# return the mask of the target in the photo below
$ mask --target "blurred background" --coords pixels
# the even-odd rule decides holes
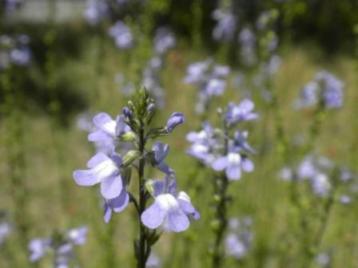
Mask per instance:
[[[154,267],[208,267],[211,240],[212,202],[211,170],[203,168],[198,171],[198,165],[186,152],[189,146],[185,134],[199,130],[203,121],[218,122],[217,108],[224,108],[230,100],[237,103],[246,98],[252,98],[260,119],[245,126],[250,133],[249,140],[256,153],[252,158],[256,169],[230,185],[231,200],[229,211],[230,218],[249,219],[250,237],[239,255],[227,256],[225,267],[358,267],[358,228],[357,182],[358,144],[358,5],[357,0],[324,1],[319,0],[86,0],[0,0],[0,267],[52,267],[53,258],[50,254],[35,262],[30,262],[29,241],[39,237],[50,237],[59,232],[81,226],[88,226],[87,244],[76,248],[70,267],[133,267],[134,262],[132,241],[137,231],[134,209],[113,216],[109,224],[103,223],[102,206],[97,189],[80,188],[73,182],[73,170],[83,167],[95,150],[87,140],[87,134],[92,128],[92,116],[103,111],[116,117],[137,87],[145,86],[157,101],[158,109],[155,125],[162,126],[173,111],[184,112],[187,121],[171,135],[162,139],[172,147],[166,163],[175,169],[180,187],[188,192],[202,216],[201,220],[193,223],[187,232],[180,234],[164,234],[154,249]],[[282,173],[282,168],[297,165],[310,154],[323,156],[350,173],[350,180],[325,196],[316,195],[306,184],[298,185],[299,206],[295,206],[290,194],[292,184]],[[309,82],[319,80],[323,70],[332,74],[340,90],[339,105],[308,107],[318,101],[308,97],[310,91],[303,91]],[[214,87],[209,103],[200,98],[201,86],[189,79],[188,74],[198,78],[203,72],[187,66],[198,62],[208,66],[226,66],[228,71]],[[313,246],[314,257],[304,250]],[[319,239],[309,240],[317,234]]]

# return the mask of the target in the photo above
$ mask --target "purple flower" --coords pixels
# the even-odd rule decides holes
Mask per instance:
[[[256,61],[256,55],[255,48],[256,38],[254,34],[250,29],[246,27],[241,30],[239,34],[239,40],[241,47],[240,54],[244,64],[248,65],[249,66],[253,65]]]
[[[132,47],[133,45],[133,36],[131,32],[129,27],[125,25],[122,21],[117,21],[109,30],[109,35],[113,38],[114,38],[116,46],[121,49],[127,49]]]
[[[84,16],[88,23],[92,25],[98,24],[101,20],[107,16],[109,12],[109,10],[108,6],[106,2],[102,0],[87,0],[86,7],[84,14]]]
[[[124,116],[120,114],[117,118],[115,122],[107,113],[99,113],[93,118],[93,122],[96,128],[95,131],[91,132],[88,136],[88,140],[95,143],[98,150],[99,151],[110,154],[114,152],[115,147],[117,138],[130,131],[130,127],[124,122]]]
[[[231,125],[244,121],[249,121],[254,120],[258,118],[258,114],[253,112],[254,108],[254,104],[251,100],[247,99],[242,100],[238,105],[233,103],[229,103],[226,114],[225,119],[227,123]]]
[[[10,223],[5,221],[0,223],[0,246],[4,243],[5,239],[10,235],[12,231],[12,227]]]
[[[51,244],[51,240],[47,238],[37,238],[39,239],[35,239],[31,240],[28,247],[30,252],[30,260],[31,262],[35,262],[41,259],[46,253],[50,248]]]
[[[212,168],[217,171],[221,171],[225,170],[226,175],[229,180],[237,180],[241,178],[241,170],[245,171],[246,172],[251,172],[254,170],[254,166],[253,162],[246,157],[241,156],[239,153],[231,152],[229,152],[226,156],[222,156],[217,158],[212,164]]]
[[[306,107],[312,106],[318,103],[319,84],[315,81],[312,81],[305,85],[300,94],[300,98],[297,100],[296,104],[297,108]]]
[[[175,172],[170,168],[164,161],[164,160],[167,155],[169,151],[169,146],[160,142],[157,142],[153,145],[152,150],[152,151],[154,155],[154,165],[160,170],[166,174],[169,175]]]
[[[112,212],[119,213],[124,210],[127,206],[129,202],[129,195],[126,190],[125,191],[124,189],[124,187],[119,196],[112,199],[105,200],[104,209],[104,220],[107,224],[110,220],[112,215]]]
[[[315,174],[312,178],[311,176],[310,181],[312,187],[313,193],[320,197],[328,196],[327,195],[331,189],[331,185],[327,176],[328,175],[326,175],[322,173],[317,173],[319,174]]]
[[[187,68],[187,73],[185,78],[184,79],[185,83],[192,84],[198,83],[203,81],[205,78],[206,73],[209,68],[210,64],[211,64],[211,60],[205,60],[207,61],[196,62],[192,64],[190,64]]]
[[[22,47],[15,48],[10,51],[10,59],[15,65],[24,66],[28,65],[30,63],[31,57],[31,52],[29,48],[25,46],[20,46]]]
[[[229,220],[229,233],[226,237],[225,242],[225,247],[227,255],[231,256],[237,259],[240,259],[247,255],[252,243],[253,235],[250,229],[252,224],[252,220],[250,217],[246,217],[242,219],[233,218]]]
[[[184,117],[183,113],[177,112],[175,112],[171,114],[166,124],[166,131],[169,133],[171,133],[174,129],[177,126],[183,123],[184,123]]]
[[[213,34],[212,32],[213,38],[217,41],[229,41],[233,39],[236,27],[236,23],[237,19],[231,12],[232,11],[227,11],[219,9],[218,9],[213,12],[213,17],[217,22],[217,24],[213,30]]]
[[[119,196],[124,189],[123,182],[120,172],[120,167],[122,163],[122,158],[118,155],[113,155],[111,158],[103,153],[98,153],[90,159],[87,164],[88,169],[84,170],[78,170],[74,171],[73,176],[76,183],[81,186],[92,186],[100,183],[101,187],[101,192],[102,196],[106,199],[112,199]]]
[[[235,152],[242,152],[240,151],[251,153],[255,153],[255,151],[249,144],[247,140],[248,138],[248,132],[246,131],[236,131],[234,134],[234,138],[232,141],[232,143],[231,150]]]
[[[85,226],[81,226],[83,227],[74,228],[69,230],[67,233],[68,240],[75,245],[81,245],[85,244],[87,238],[88,228]]]
[[[165,231],[181,232],[186,230],[190,224],[189,218],[199,219],[200,215],[192,205],[189,196],[184,192],[176,193],[176,186],[175,179],[169,179],[167,176],[163,181],[159,180],[153,181],[153,187],[154,189],[153,194],[155,199],[153,204],[148,207],[141,215],[141,220],[144,225],[150,229],[155,229],[161,226]]]
[[[165,53],[171,48],[175,46],[176,40],[174,34],[168,29],[163,27],[156,29],[155,39],[154,37],[155,48],[155,52],[161,55]]]
[[[214,136],[214,130],[209,123],[204,123],[202,131],[196,132],[189,132],[185,138],[192,144],[187,151],[189,155],[197,159],[207,165],[210,165],[214,159],[213,152],[217,145],[217,142]]]
[[[221,79],[214,78],[209,80],[206,86],[205,91],[208,96],[218,96],[222,95],[225,89],[226,85],[226,81]]]

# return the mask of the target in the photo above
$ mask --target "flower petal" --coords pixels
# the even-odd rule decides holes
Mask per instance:
[[[92,170],[77,170],[73,172],[73,177],[77,185],[82,186],[92,186],[98,183],[99,183],[99,179],[94,173]]]
[[[122,191],[123,187],[122,179],[120,175],[116,176],[111,176],[106,178],[102,180],[101,185],[101,192],[102,196],[106,199],[112,199],[119,196]]]
[[[190,223],[190,222],[186,214],[179,208],[177,209],[171,209],[168,213],[164,226],[165,229],[171,231],[176,232],[180,232],[184,231],[189,227]]]
[[[236,164],[238,165],[231,165],[226,168],[226,174],[228,178],[228,179],[232,180],[236,180],[240,179],[241,175],[241,173],[240,164]]]
[[[166,214],[166,210],[162,208],[157,200],[143,212],[141,216],[141,220],[143,224],[147,227],[151,229],[155,229],[159,227],[163,222]]]
[[[93,168],[99,164],[109,159],[109,157],[104,154],[105,153],[100,152],[96,154],[87,162],[87,167],[89,168]]]
[[[242,169],[246,172],[252,172],[254,169],[254,163],[249,159],[245,157],[243,159],[242,157],[241,165]]]
[[[212,164],[212,168],[216,171],[221,171],[225,169],[225,167],[226,169],[229,163],[228,160],[226,156],[222,156],[224,157],[220,157],[215,160]]]
[[[123,187],[122,191],[119,196],[115,198],[110,200],[110,204],[112,207],[114,212],[118,213],[124,210],[127,206],[129,202],[129,196],[126,190]]]

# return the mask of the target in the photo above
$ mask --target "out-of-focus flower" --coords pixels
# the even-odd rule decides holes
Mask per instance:
[[[50,248],[51,242],[51,240],[47,238],[38,238],[30,241],[29,246],[30,256],[30,260],[31,262],[35,262],[41,259],[46,253]]]
[[[229,103],[225,117],[226,122],[230,125],[233,125],[240,122],[245,121],[249,121],[254,120],[258,118],[258,114],[253,112],[254,108],[254,104],[251,100],[247,99],[242,100],[239,104]]]
[[[240,52],[241,58],[244,64],[250,66],[256,63],[257,58],[256,53],[256,38],[254,34],[250,28],[246,27],[245,27],[240,31],[239,36],[239,41],[241,48]]]
[[[167,177],[163,180],[157,180],[153,182],[153,187],[154,189],[153,194],[155,199],[153,204],[144,211],[141,216],[142,223],[147,227],[151,229],[155,229],[161,226],[166,231],[181,232],[186,230],[190,224],[189,218],[199,219],[200,215],[192,205],[189,196],[184,192],[177,193],[175,179],[171,179]]]
[[[165,127],[168,133],[171,133],[174,129],[177,126],[183,123],[185,119],[183,113],[177,112],[175,112],[171,114],[166,124],[166,127]]]
[[[157,268],[161,267],[161,261],[159,257],[152,251],[146,263],[146,268]]]
[[[229,232],[225,239],[225,246],[226,254],[233,257],[237,259],[241,259],[247,255],[249,250],[250,250],[253,238],[253,235],[250,229],[251,229],[252,221],[250,217],[246,217],[242,219],[229,219]]]
[[[233,39],[236,28],[236,23],[237,19],[235,15],[229,10],[216,9],[213,13],[212,17],[217,21],[217,23],[213,30],[212,37],[217,41],[230,41]]]
[[[322,103],[325,107],[329,109],[342,107],[343,103],[343,93],[344,83],[340,80],[330,73],[326,71],[319,71],[316,75],[314,80],[309,82],[302,90],[299,98],[296,102],[296,107],[299,108],[306,107],[310,107]]]
[[[11,233],[12,231],[12,227],[10,223],[6,221],[2,221],[1,223],[0,221],[0,246],[4,243],[7,238]]]
[[[93,25],[97,24],[106,17],[109,13],[109,8],[107,3],[103,0],[87,0],[86,7],[84,14],[84,16],[88,23]]]
[[[121,21],[117,21],[109,30],[109,34],[114,40],[117,47],[121,49],[128,49],[132,47],[134,42],[132,33],[129,27],[126,25]]]
[[[154,41],[155,52],[160,55],[164,54],[165,53],[170,49],[174,47],[176,43],[176,40],[174,35],[169,29],[162,27],[156,30]]]

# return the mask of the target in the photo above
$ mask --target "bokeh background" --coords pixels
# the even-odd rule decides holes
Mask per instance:
[[[171,135],[162,139],[172,147],[166,163],[175,169],[180,187],[187,191],[201,214],[201,220],[193,223],[187,232],[179,234],[164,234],[154,249],[162,267],[208,267],[210,258],[212,207],[212,170],[205,168],[199,170],[196,160],[185,153],[189,145],[185,137],[188,132],[199,129],[203,118],[218,122],[216,109],[249,97],[255,102],[260,119],[245,126],[250,132],[249,140],[256,153],[252,158],[255,164],[255,172],[244,174],[241,180],[230,184],[231,201],[228,215],[234,218],[250,217],[253,238],[244,257],[237,259],[227,256],[225,267],[358,267],[358,229],[357,180],[337,190],[336,194],[349,193],[350,203],[333,202],[328,217],[324,216],[325,232],[315,252],[322,257],[308,262],[304,248],[312,246],[309,239],[319,228],[327,199],[314,196],[308,186],[299,187],[299,197],[304,205],[299,211],[292,203],[290,197],[290,183],[280,179],[280,170],[288,164],[287,153],[293,162],[304,157],[302,148],[310,141],[313,125],[319,123],[317,135],[309,152],[325,156],[338,165],[357,172],[358,154],[358,2],[354,0],[327,1],[321,0],[246,0],[228,1],[206,0],[100,0],[94,1],[68,0],[0,0],[0,223],[7,224],[11,231],[0,239],[0,267],[51,267],[52,259],[50,254],[36,263],[29,263],[28,243],[33,238],[50,236],[55,231],[86,225],[88,229],[88,239],[86,244],[76,249],[76,262],[82,267],[134,267],[133,241],[137,231],[137,223],[133,218],[135,212],[132,207],[114,217],[108,225],[104,223],[98,189],[79,188],[73,181],[72,172],[76,169],[83,167],[95,150],[87,140],[87,132],[94,114],[104,111],[114,116],[119,113],[130,97],[130,91],[145,84],[145,71],[155,52],[155,36],[158,28],[165,27],[175,35],[175,45],[161,55],[162,65],[151,88],[160,84],[159,101],[162,105],[156,115],[156,125],[164,125],[169,115],[175,110],[185,113],[186,122]],[[188,64],[208,59],[231,68],[223,95],[214,98],[208,111],[199,116],[195,111],[198,89],[184,81]],[[302,88],[323,69],[332,73],[343,82],[343,103],[340,108],[325,111],[324,118],[318,122],[315,109],[296,109],[295,104]],[[218,23],[214,14],[217,9],[228,10],[235,16],[233,38],[215,38],[213,32]],[[128,47],[118,45],[108,31],[120,19],[131,30],[133,41]],[[242,29],[250,29],[254,37],[251,50],[245,51],[239,37]],[[274,70],[264,82],[259,80],[263,66],[273,58],[277,61]],[[257,20],[267,13],[269,20],[261,31]],[[249,64],[244,60],[250,51],[256,59]],[[310,226],[302,231],[302,216],[307,220]],[[273,46],[271,50],[261,49],[269,43]],[[147,176],[156,176],[153,170]]]

